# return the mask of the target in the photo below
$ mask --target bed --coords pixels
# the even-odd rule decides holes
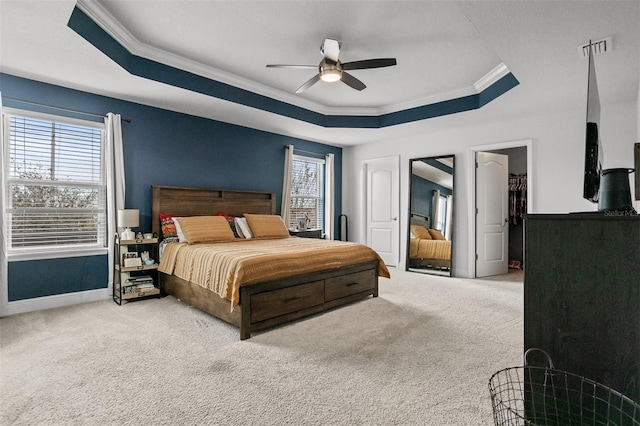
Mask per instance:
[[[369,296],[378,297],[378,276],[390,277],[387,268],[374,251],[359,244],[307,239],[296,237],[286,237],[284,243],[341,245],[339,250],[346,250],[352,246],[360,246],[371,252],[360,256],[336,255],[324,261],[321,255],[301,254],[303,250],[312,250],[306,246],[301,247],[296,258],[290,261],[277,261],[279,265],[297,265],[275,275],[270,275],[259,257],[245,256],[246,262],[255,262],[265,278],[261,280],[251,279],[237,285],[235,295],[233,289],[220,292],[218,288],[204,285],[201,281],[182,278],[174,272],[170,273],[162,272],[163,266],[177,250],[188,250],[185,243],[171,243],[165,247],[159,275],[160,290],[165,294],[171,295],[218,318],[237,326],[242,340],[250,338],[252,332],[269,328],[344,305]],[[161,214],[169,214],[179,217],[207,216],[223,213],[229,217],[240,217],[246,214],[275,215],[275,194],[270,192],[179,187],[154,185],[152,189],[152,230],[162,237]],[[224,245],[228,250],[246,253],[254,249],[252,245],[236,246],[249,243],[235,240],[211,245],[216,246]],[[205,247],[198,245],[190,249],[205,251]],[[306,263],[313,263],[318,257],[315,267],[309,267]],[[268,241],[255,241],[260,244],[267,245]],[[201,259],[202,254],[195,254],[195,258]]]
[[[412,213],[410,227],[411,237],[409,243],[409,267],[416,268],[450,269],[451,265],[451,241],[446,240],[444,236],[437,230],[429,228],[429,217],[418,215]]]

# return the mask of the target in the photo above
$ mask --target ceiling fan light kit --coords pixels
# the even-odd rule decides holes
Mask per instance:
[[[329,64],[324,61],[319,68],[320,80],[327,82],[336,82],[342,79],[342,70],[339,68],[338,63],[334,64]]]
[[[302,93],[319,81],[330,82],[342,81],[353,89],[360,91],[367,87],[366,85],[356,78],[343,70],[354,70],[387,67],[397,65],[396,58],[387,58],[373,59],[342,63],[339,59],[340,50],[338,41],[331,39],[326,39],[319,50],[324,57],[317,67],[309,65],[283,65],[279,64],[267,65],[267,67],[274,68],[290,68],[301,69],[318,68],[318,74],[314,76],[297,89],[295,93]]]

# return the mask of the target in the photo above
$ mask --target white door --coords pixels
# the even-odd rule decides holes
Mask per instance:
[[[476,159],[476,272],[477,278],[508,273],[508,242],[509,238],[508,213],[508,156],[504,155],[485,152],[477,152]]]
[[[376,251],[387,265],[397,267],[399,259],[399,223],[398,219],[399,205],[399,156],[366,161],[366,225],[367,245]]]

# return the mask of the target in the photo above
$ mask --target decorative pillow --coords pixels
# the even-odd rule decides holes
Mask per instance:
[[[227,241],[236,239],[227,220],[221,216],[194,216],[180,218],[179,222],[187,242],[190,244],[210,242]]]
[[[251,232],[255,238],[285,238],[289,237],[289,232],[282,218],[278,215],[247,214],[245,213],[244,215],[251,230]]]
[[[437,240],[446,240],[446,239],[439,230],[433,229],[429,229],[428,231],[431,235],[432,239]]]
[[[161,224],[161,229],[163,240],[167,242],[175,242],[179,241],[177,230],[172,216],[161,213],[160,212],[159,216]]]
[[[419,225],[411,225],[411,232],[416,238],[425,239],[432,239],[432,237],[428,230],[424,227]]]
[[[223,212],[219,212],[215,215],[218,216],[223,216],[228,222],[230,227],[236,238],[241,238],[237,229],[235,221],[235,217],[227,215],[226,216]]]
[[[246,218],[241,217],[237,217],[235,218],[236,228],[237,230],[240,238],[248,239],[252,239],[252,234],[248,224]]]

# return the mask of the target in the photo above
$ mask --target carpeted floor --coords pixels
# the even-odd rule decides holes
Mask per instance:
[[[492,425],[491,407],[487,384],[494,371],[522,363],[523,333],[523,299],[521,271],[490,279],[463,279],[439,277],[391,269],[392,280],[380,279],[380,296],[255,335],[250,340],[239,341],[238,330],[171,297],[133,302],[118,307],[111,300],[0,318],[0,423],[4,425],[136,425],[140,424],[309,425]]]

